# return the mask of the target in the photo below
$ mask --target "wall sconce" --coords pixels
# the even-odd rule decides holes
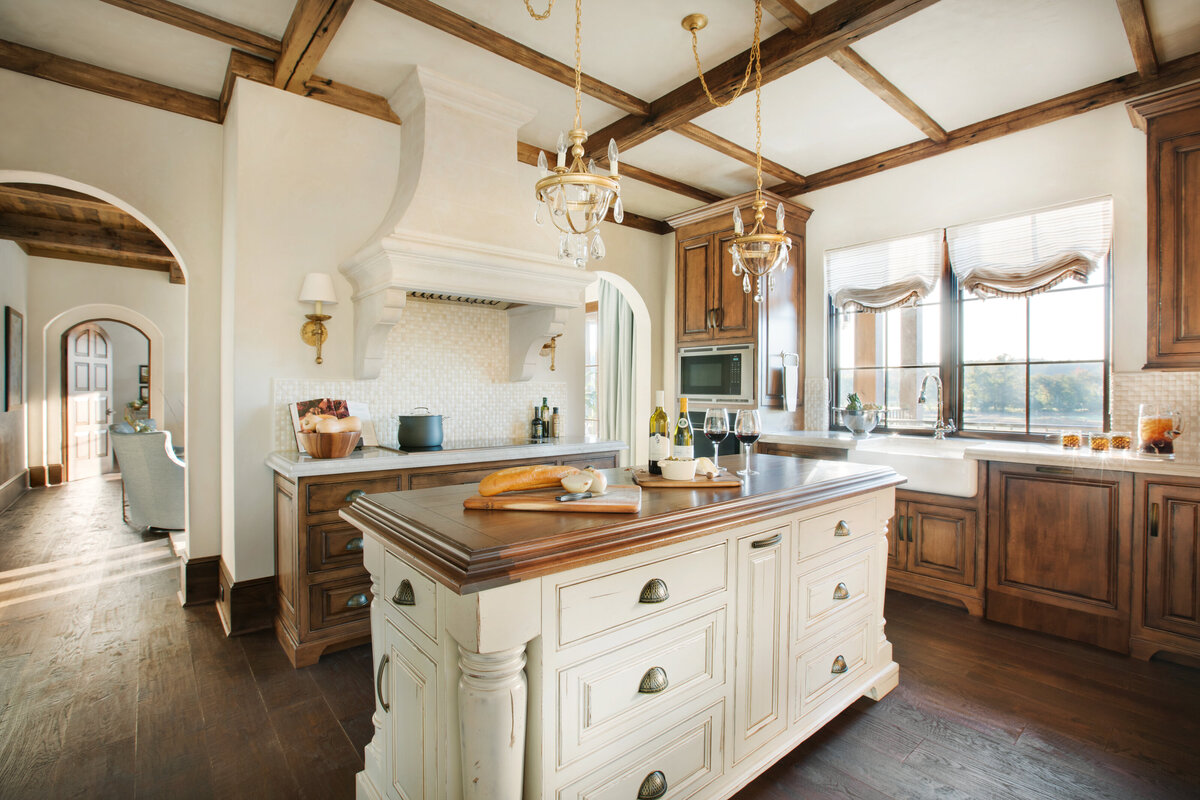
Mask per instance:
[[[542,346],[539,352],[543,356],[549,355],[551,359],[550,370],[555,371],[556,340],[562,334],[555,334],[547,343]]]
[[[330,316],[322,313],[324,304],[332,305],[337,303],[332,277],[329,273],[307,273],[302,286],[299,298],[300,302],[310,302],[314,304],[314,313],[306,315],[307,322],[302,326],[301,333],[302,340],[308,345],[316,347],[316,364],[323,364],[322,347],[329,333],[323,322],[330,320]]]

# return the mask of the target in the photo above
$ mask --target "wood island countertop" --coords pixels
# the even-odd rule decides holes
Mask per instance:
[[[361,496],[339,514],[357,527],[397,545],[447,587],[463,595],[683,541],[712,531],[715,525],[742,524],[901,484],[905,480],[887,467],[756,454],[752,466],[760,473],[739,487],[704,489],[643,489],[641,512],[630,514],[603,514],[467,510],[462,501],[476,494],[478,484]],[[633,483],[628,469],[605,470],[611,485]],[[728,457],[721,460],[727,465],[740,460]]]

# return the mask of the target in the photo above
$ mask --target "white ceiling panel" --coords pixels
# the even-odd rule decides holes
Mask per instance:
[[[855,50],[949,131],[1132,72],[1135,68],[1115,1],[1111,0],[943,0],[855,44]]]
[[[720,195],[729,196],[741,193],[754,188],[754,169],[735,160],[673,132],[666,132],[628,150],[625,155],[629,162],[638,166],[710,191]],[[763,183],[768,186],[775,181],[767,177]]]
[[[916,128],[832,62],[822,59],[764,86],[762,92],[763,156],[805,175],[924,138]],[[755,104],[753,92],[749,89],[730,106],[710,111],[696,120],[698,125],[750,149],[755,145]]]
[[[410,67],[417,64],[454,79],[490,91],[538,110],[535,119],[519,131],[523,140],[541,147],[553,147],[560,131],[571,127],[574,114],[574,95],[572,87],[557,82],[373,2],[359,2],[354,4],[320,64],[319,71],[323,76],[387,97],[391,96]],[[595,131],[623,116],[622,112],[601,101],[583,96],[583,121],[588,130]]]
[[[0,30],[4,39],[137,77],[211,97],[219,95],[229,57],[230,46],[95,0],[0,0]]]
[[[1149,25],[1159,61],[1166,62],[1200,51],[1200,3],[1195,0],[1145,0],[1145,4]]]
[[[182,0],[180,4],[217,18],[272,37],[281,41],[292,12],[296,4],[296,0],[219,0]]]

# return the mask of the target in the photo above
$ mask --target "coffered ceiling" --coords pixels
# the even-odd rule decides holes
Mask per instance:
[[[763,0],[763,150],[766,187],[794,195],[1200,77],[1200,1],[1176,0]],[[241,75],[396,122],[386,103],[410,64],[419,64],[536,108],[536,117],[520,130],[520,158],[529,163],[572,121],[573,7],[571,0],[559,0],[544,23],[532,20],[519,0],[253,0],[0,0],[0,66],[219,122],[232,75]],[[685,14],[703,11],[711,22],[699,35],[699,56],[710,82],[723,97],[743,73],[754,24],[753,0],[584,0],[584,122],[598,148],[614,134],[631,169],[624,191],[634,226],[660,231],[662,217],[753,188],[754,98],[749,90],[725,108],[713,109],[697,85],[690,36],[679,24]],[[540,11],[549,0],[529,0]]]

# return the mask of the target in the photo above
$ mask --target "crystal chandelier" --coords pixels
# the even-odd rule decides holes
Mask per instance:
[[[624,217],[618,174],[618,151],[615,141],[610,139],[608,146],[608,174],[603,174],[592,158],[584,162],[587,133],[581,126],[581,0],[576,0],[575,49],[575,109],[574,126],[569,132],[561,133],[557,145],[557,162],[553,169],[549,168],[545,153],[539,151],[538,166],[541,176],[535,186],[535,193],[538,203],[535,213],[535,223],[543,225],[543,207],[560,234],[557,256],[562,260],[571,259],[577,268],[584,268],[588,259],[601,260],[605,254],[605,247],[598,228],[612,205],[614,222],[621,223]],[[552,0],[544,14],[535,13],[526,0],[527,11],[536,19],[547,19],[553,6]],[[568,139],[570,144],[570,163],[568,167]]]
[[[762,195],[761,112],[761,68],[760,31],[762,15],[761,0],[756,0],[754,35],[750,59],[743,80],[730,99],[723,103],[716,100],[707,86],[698,55],[697,31],[707,26],[707,17],[702,14],[690,14],[682,20],[682,26],[691,32],[693,52],[699,77],[710,102],[717,107],[729,106],[742,93],[753,71],[755,81],[756,125],[756,190],[753,205],[755,222],[747,233],[744,228],[740,208],[734,207],[732,214],[734,234],[730,248],[733,275],[743,277],[743,291],[748,294],[752,291],[751,277],[755,278],[754,289],[754,300],[761,304],[764,293],[764,278],[767,289],[774,289],[774,270],[787,270],[792,241],[785,232],[783,202],[777,206],[774,233],[764,225],[766,202]]]

